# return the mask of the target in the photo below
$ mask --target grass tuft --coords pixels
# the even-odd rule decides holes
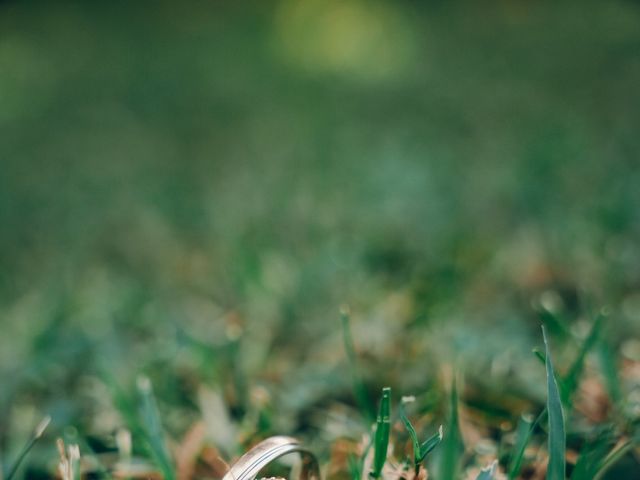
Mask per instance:
[[[400,417],[411,438],[413,449],[414,476],[417,478],[419,474],[421,465],[428,454],[442,441],[443,435],[443,429],[442,425],[439,427],[438,432],[427,439],[424,442],[420,443],[418,436],[406,413],[404,406],[407,403],[413,402],[416,398],[412,397],[403,397],[400,406]]]
[[[547,382],[547,405],[549,429],[549,458],[547,470],[547,480],[565,480],[565,475],[566,438],[565,429],[565,423],[561,396],[554,371],[548,339],[544,326],[542,328],[545,349]]]

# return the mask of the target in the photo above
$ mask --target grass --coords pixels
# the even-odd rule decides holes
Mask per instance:
[[[422,479],[421,467],[432,450],[440,455],[440,464],[435,477],[441,479],[457,479],[461,468],[473,467],[480,458],[469,454],[473,446],[464,444],[460,433],[463,429],[458,411],[460,402],[457,381],[452,380],[448,402],[449,407],[447,428],[420,442],[416,429],[407,414],[406,405],[415,403],[416,397],[404,397],[399,404],[399,418],[392,416],[391,388],[386,387],[382,389],[375,426],[369,439],[360,444],[362,461],[358,460],[358,448],[353,448],[349,454],[349,462],[342,467],[355,480],[365,477],[392,479]],[[518,479],[527,461],[524,454],[543,418],[548,416],[548,427],[543,435],[547,437],[547,450],[541,450],[546,480],[564,480],[569,467],[571,480],[602,479],[620,461],[631,454],[637,446],[634,440],[620,435],[615,427],[604,430],[596,424],[593,428],[600,432],[593,440],[584,445],[576,461],[568,463],[566,451],[567,439],[565,420],[566,414],[546,330],[543,326],[544,352],[543,359],[545,364],[547,398],[546,407],[535,420],[522,416],[515,433],[516,438],[510,462],[502,464],[497,458],[477,474],[477,480],[493,479],[499,470],[508,471],[509,479]],[[139,410],[139,416],[133,415],[129,426],[140,438],[162,478],[176,478],[172,451],[165,442],[165,433],[161,425],[161,419],[149,379],[141,376],[137,382],[139,409],[127,405],[124,411]],[[76,480],[81,478],[80,450],[77,444],[66,445],[60,438],[57,443],[60,457],[59,473],[64,480]],[[14,478],[20,466],[49,424],[50,418],[46,417],[38,426],[11,466],[5,471],[4,478],[10,480]],[[579,384],[581,373],[577,373],[576,363],[583,363],[589,350],[594,345],[593,332],[600,326],[597,320],[585,341],[590,348],[580,347],[578,356],[568,371],[568,377]],[[390,449],[391,444],[401,446],[403,435],[393,424],[401,423],[409,437],[411,448],[406,455],[402,448]],[[111,473],[101,465],[92,475],[111,479]],[[131,440],[128,436],[125,458],[131,456]],[[84,458],[96,457],[96,453],[89,448]],[[194,461],[206,451],[195,450]],[[125,400],[119,400],[121,405],[125,405]],[[565,379],[563,386],[570,384]],[[425,472],[431,469],[427,464]],[[349,361],[355,361],[355,355]],[[201,443],[199,449],[206,444]]]
[[[551,357],[551,353],[545,329],[543,328],[543,332],[545,347],[545,360],[547,379],[547,407],[549,439],[548,441],[549,457],[547,471],[547,480],[565,480],[566,476],[565,472],[566,468],[566,444],[565,421],[561,396],[556,377]]]
[[[279,434],[295,435],[318,454],[327,478],[339,480],[379,476],[441,480],[475,478],[497,459],[495,478],[542,479],[551,454],[555,473],[576,480],[630,478],[638,470],[639,258],[639,210],[640,94],[638,4],[629,1],[503,2],[438,2],[326,0],[227,3],[123,2],[20,2],[0,1],[0,450],[4,479],[49,478],[57,474],[55,438],[64,438],[64,454],[76,476],[76,444],[85,476],[107,478],[117,471],[128,476],[218,478],[228,463],[264,437]],[[559,452],[558,415],[549,409],[547,366],[551,361],[564,415],[566,456]],[[389,424],[375,425],[383,386],[391,387]],[[25,446],[41,416],[53,418],[42,439]],[[541,347],[539,324],[544,323],[552,356]],[[336,306],[350,304],[336,321]]]
[[[425,440],[421,443],[417,433],[405,411],[405,404],[414,401],[416,397],[403,397],[400,407],[400,415],[402,422],[410,436],[412,442],[413,452],[414,477],[418,477],[420,473],[420,468],[427,455],[442,441],[443,435],[443,430],[442,425],[439,427],[438,432]]]

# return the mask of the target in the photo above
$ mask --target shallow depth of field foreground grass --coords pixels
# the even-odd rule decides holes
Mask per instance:
[[[61,478],[221,478],[228,464],[262,439],[275,435],[295,435],[318,456],[324,478],[345,480],[562,479],[640,479],[640,173],[640,3],[630,0],[535,1],[285,0],[269,2],[48,2],[0,1],[0,471],[4,480]],[[286,465],[264,474],[287,475]]]

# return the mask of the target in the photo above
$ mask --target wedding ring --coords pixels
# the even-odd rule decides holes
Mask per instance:
[[[317,459],[313,453],[302,446],[297,439],[291,437],[281,436],[275,436],[266,439],[256,445],[239,458],[230,468],[222,480],[255,480],[256,476],[267,466],[279,458],[291,453],[299,453],[302,460],[302,465],[300,471],[299,480],[320,480],[320,476],[319,465]]]

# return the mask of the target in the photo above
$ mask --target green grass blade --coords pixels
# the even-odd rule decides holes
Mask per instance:
[[[348,469],[350,476],[351,480],[362,480],[362,464],[360,460],[357,456],[352,454],[348,458]]]
[[[450,413],[448,425],[446,431],[446,436],[443,445],[443,449],[440,466],[440,480],[455,480],[458,478],[459,460],[459,454],[462,443],[459,429],[458,408],[458,397],[455,374],[452,383],[450,398]]]
[[[600,436],[594,441],[584,446],[572,471],[571,480],[593,480],[603,464],[608,455],[611,442],[611,435]]]
[[[537,347],[532,350],[532,351],[536,357],[541,363],[543,366],[546,365],[546,357],[544,353],[538,348]]]
[[[391,390],[388,386],[382,389],[382,397],[378,414],[375,435],[373,471],[371,473],[372,478],[380,478],[386,460],[390,433],[390,398]]]
[[[175,480],[175,475],[169,453],[164,441],[164,435],[157,406],[150,381],[145,377],[140,377],[137,383],[141,404],[140,410],[143,422],[143,427],[146,433],[146,437],[153,455],[166,480]]]
[[[597,343],[605,315],[599,314],[595,320],[589,334],[583,343],[576,358],[562,382],[563,386],[561,390],[563,402],[564,405],[570,406],[572,397],[579,384],[580,377],[584,369],[584,366],[587,355],[590,351]]]
[[[593,480],[598,480],[602,479],[608,470],[626,455],[630,452],[634,445],[633,441],[627,441],[621,445],[616,446],[606,457],[600,464],[597,472],[593,478]]]
[[[357,366],[357,357],[350,326],[350,311],[348,307],[344,306],[340,309],[340,314],[342,327],[344,346],[351,374],[355,398],[360,410],[367,420],[371,421],[375,421],[375,412],[370,402],[366,388]]]
[[[167,468],[163,465],[162,460],[158,455],[159,448],[155,444],[159,440],[151,438],[148,427],[144,423],[142,416],[137,404],[118,383],[112,375],[106,370],[102,368],[100,375],[111,394],[112,401],[122,417],[127,429],[130,431],[133,438],[143,440],[140,442],[146,453],[157,461],[159,468],[166,474],[167,472],[170,476],[164,478],[173,478],[173,472],[171,468]],[[142,391],[138,393],[142,396]]]
[[[442,425],[438,428],[438,432],[423,442],[420,446],[420,461],[423,461],[428,454],[442,441],[443,437],[443,429]]]
[[[622,401],[622,389],[618,372],[615,355],[610,346],[606,341],[602,340],[599,345],[598,351],[600,367],[604,378],[606,387],[610,398],[614,406],[614,408],[619,406]]]
[[[51,416],[47,416],[41,420],[41,421],[35,429],[32,435],[18,455],[16,459],[4,474],[5,480],[11,480],[18,471],[19,467],[30,451],[42,436],[44,432],[50,423],[51,419]]]
[[[583,344],[577,357],[564,380],[561,381],[553,376],[556,386],[555,390],[561,392],[563,403],[570,404],[571,397],[577,387],[580,376],[584,368],[584,362],[589,351],[597,344],[604,316],[601,314],[597,318],[587,338]],[[548,410],[545,408],[533,423],[527,422],[523,419],[520,423],[518,428],[517,439],[508,475],[509,480],[514,480],[518,476],[522,463],[526,447],[536,426],[541,420]],[[543,327],[543,333],[545,336],[545,353],[536,348],[532,351],[540,361],[544,364],[547,369],[547,374],[549,374],[548,366],[552,360],[549,357],[549,350],[546,341],[546,333]]]
[[[414,465],[418,464],[422,461],[421,452],[421,448],[419,440],[416,432],[413,426],[408,418],[406,414],[404,405],[408,402],[403,397],[400,407],[400,418],[409,434],[412,442],[413,448],[413,455]]]
[[[492,464],[481,470],[479,474],[476,478],[476,480],[493,480],[495,474],[497,470],[497,466],[498,464],[497,460],[492,463]]]
[[[508,479],[512,480],[516,479],[520,471],[525,451],[531,437],[537,421],[534,421],[532,416],[522,416],[518,424],[516,435],[516,442],[514,446],[514,450],[510,464]]]
[[[405,411],[405,404],[414,400],[414,397],[403,397],[400,407],[400,417],[404,425],[410,436],[413,447],[413,455],[414,475],[417,479],[419,475],[421,464],[429,453],[440,443],[443,437],[443,431],[442,426],[440,426],[438,432],[426,440],[421,445],[415,429],[408,418]]]
[[[547,480],[565,480],[565,459],[566,441],[564,417],[562,401],[555,375],[548,341],[544,325],[542,329],[545,347],[547,382],[547,406],[549,426],[549,459],[547,471]]]

